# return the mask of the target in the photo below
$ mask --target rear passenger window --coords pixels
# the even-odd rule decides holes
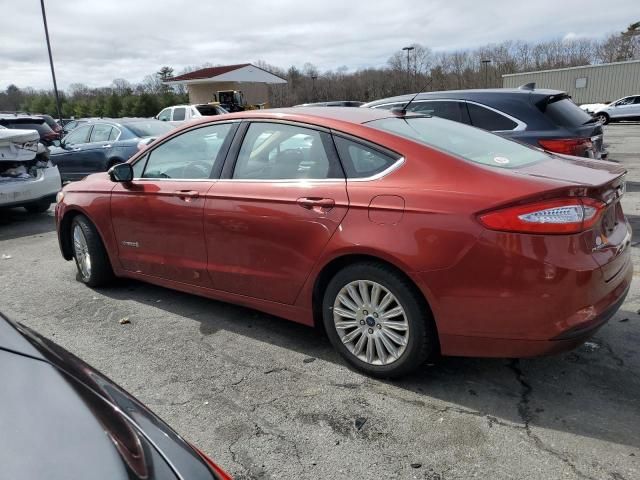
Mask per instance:
[[[96,142],[104,142],[109,140],[112,129],[112,126],[105,124],[96,124],[92,130],[89,142],[91,143]]]
[[[186,109],[183,107],[178,107],[180,108],[175,108],[173,112],[173,121],[181,121],[185,119],[185,113]]]
[[[464,105],[462,102],[452,101],[422,101],[413,103],[409,106],[409,110],[415,112],[439,117],[462,123],[468,123],[468,122],[464,113]]]
[[[501,114],[487,108],[471,103],[467,103],[467,105],[472,125],[489,131],[493,131],[512,130],[517,127],[517,123]]]
[[[378,150],[360,143],[337,136],[333,138],[336,146],[347,176],[347,178],[365,178],[373,176],[384,171],[396,162],[399,157],[386,154]]]

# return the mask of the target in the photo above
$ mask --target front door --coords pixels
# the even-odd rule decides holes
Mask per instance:
[[[63,139],[63,147],[56,150],[52,158],[59,169],[64,180],[75,180],[83,177],[82,163],[83,152],[87,147],[89,140],[89,136],[92,126],[88,125],[76,128]]]
[[[119,260],[124,269],[133,272],[200,286],[210,286],[207,270],[207,257],[203,229],[203,210],[207,192],[216,181],[212,179],[215,163],[221,161],[228,143],[224,142],[235,128],[235,124],[225,123],[195,128],[175,136],[152,148],[150,152],[133,164],[135,180],[127,184],[118,184],[112,192],[111,207],[112,223],[118,245]]]
[[[229,169],[226,164],[223,179],[216,183],[209,192],[205,207],[204,221],[208,256],[208,268],[213,288],[247,296],[288,304],[292,304],[314,265],[347,212],[348,206],[346,183],[329,134],[324,132],[292,124],[270,122],[252,122],[247,129],[234,166]]]
[[[114,128],[111,124],[98,123],[94,125],[90,135],[89,142],[85,145],[80,158],[78,166],[83,175],[104,171],[108,161],[107,157],[111,150],[112,144],[109,139]]]

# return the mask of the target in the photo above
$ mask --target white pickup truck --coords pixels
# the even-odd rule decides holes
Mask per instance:
[[[57,193],[61,190],[61,178],[57,167],[51,164],[48,157],[48,150],[39,140],[39,133],[34,130],[9,129],[0,126],[0,207],[24,207],[31,213],[40,213],[46,211],[51,204],[55,202]]]
[[[221,115],[229,112],[216,103],[210,103],[208,104],[186,105],[177,105],[163,109],[159,114],[154,117],[159,120],[168,122],[171,124],[176,126],[188,121],[206,116]]]

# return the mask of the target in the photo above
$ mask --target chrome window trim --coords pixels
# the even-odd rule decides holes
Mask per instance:
[[[216,181],[233,182],[245,182],[268,183],[289,183],[304,182],[308,183],[343,182],[364,182],[377,180],[384,177],[402,166],[405,162],[405,157],[399,157],[398,159],[384,170],[372,176],[359,178],[337,178],[315,179],[311,178],[293,179],[224,179],[220,179]]]
[[[505,132],[522,131],[527,128],[527,124],[524,122],[506,113],[484,104],[474,101],[466,100],[466,102],[492,111],[516,123],[516,127],[512,129],[504,130],[492,130],[492,132]]]
[[[524,131],[527,127],[526,123],[506,113],[484,104],[471,100],[455,99],[440,98],[436,99],[426,99],[416,100],[412,103],[418,103],[444,101],[463,103],[469,103],[492,111],[516,123],[516,127],[509,130],[492,130],[492,132],[503,132]],[[377,105],[370,108],[376,109],[391,105],[392,106],[401,104],[404,102],[391,102]]]

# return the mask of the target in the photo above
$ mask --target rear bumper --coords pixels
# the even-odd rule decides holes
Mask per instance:
[[[17,207],[40,201],[49,200],[53,203],[57,193],[61,188],[61,181],[58,169],[56,166],[40,169],[37,177],[32,180],[16,181],[7,181],[0,183],[0,207]]]
[[[484,357],[515,358],[538,356],[569,350],[583,343],[615,314],[623,303],[631,284],[633,270],[629,248],[622,252],[615,260],[620,266],[613,277],[606,278],[602,269],[590,254],[577,253],[577,249],[585,244],[582,237],[559,237],[546,241],[544,251],[538,243],[542,238],[496,234],[492,242],[479,244],[452,270],[420,273],[412,275],[429,300],[438,330],[442,355]]]

